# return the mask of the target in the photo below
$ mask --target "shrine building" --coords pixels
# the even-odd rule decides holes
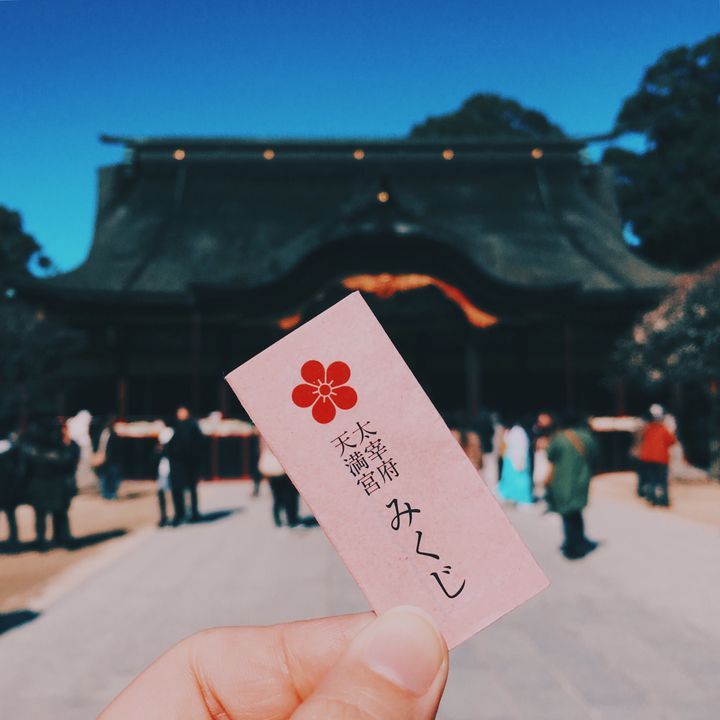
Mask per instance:
[[[87,336],[86,346],[61,392],[60,404],[70,413],[84,406],[94,413],[116,412],[122,417],[158,417],[186,401],[201,415],[216,409],[232,417],[242,412],[223,379],[227,372],[353,290],[360,290],[441,413],[473,413],[480,408],[511,412],[571,407],[597,414],[635,410],[619,379],[608,378],[609,358],[616,338],[668,287],[673,276],[641,260],[625,243],[608,168],[586,162],[582,140],[512,141],[319,140],[315,141],[102,137],[103,142],[122,145],[124,161],[99,169],[95,234],[88,258],[75,270],[25,285],[22,294]]]

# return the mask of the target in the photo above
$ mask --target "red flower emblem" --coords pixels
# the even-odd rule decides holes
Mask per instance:
[[[331,422],[336,416],[336,407],[345,410],[351,409],[357,403],[357,392],[347,384],[351,374],[349,366],[341,361],[332,362],[326,370],[318,360],[309,360],[302,365],[301,375],[305,383],[297,385],[292,392],[292,399],[295,404],[303,409],[312,406],[312,417],[318,422],[324,424]]]

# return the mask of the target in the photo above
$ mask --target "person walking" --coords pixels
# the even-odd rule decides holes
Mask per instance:
[[[261,435],[259,441],[260,454],[258,464],[258,471],[261,477],[266,477],[269,482],[273,499],[273,519],[277,527],[283,527],[282,514],[284,510],[286,523],[290,528],[299,525],[299,493],[287,475],[285,470]]]
[[[530,440],[527,432],[520,422],[511,422],[504,435],[503,442],[504,447],[502,468],[497,489],[499,499],[525,506],[533,504],[531,469],[530,471]]]
[[[66,423],[70,438],[77,443],[80,449],[80,460],[76,476],[77,487],[81,491],[86,488],[97,488],[98,478],[93,469],[93,443],[91,434],[92,414],[87,410],[83,409],[73,416],[67,418]]]
[[[25,479],[22,466],[18,433],[13,433],[6,438],[0,440],[0,513],[5,512],[7,518],[8,530],[7,544],[12,549],[18,546],[19,540],[16,510],[19,505],[26,501],[25,494]]]
[[[117,420],[114,416],[109,416],[99,438],[97,450],[93,457],[92,464],[98,475],[100,491],[102,497],[109,500],[117,499],[117,495],[121,480],[121,470],[118,438],[115,427]]]
[[[534,457],[533,472],[533,493],[535,497],[542,497],[545,490],[545,481],[549,474],[550,470],[550,465],[547,456],[547,450],[552,436],[555,430],[555,417],[548,412],[540,412],[532,430],[532,452]]]
[[[69,517],[69,511],[73,499],[78,493],[77,475],[82,455],[82,447],[72,438],[71,429],[66,422],[61,427],[63,458],[61,462],[61,468],[64,477],[63,494],[64,506],[53,522],[61,525],[61,536],[65,545],[69,546],[73,540],[70,530]],[[57,529],[53,530],[57,536]]]
[[[668,468],[670,460],[670,448],[678,442],[674,433],[669,430],[664,421],[665,417],[664,409],[659,405],[652,405],[647,416],[647,422],[641,431],[640,443],[638,449],[638,473],[639,477],[638,494],[645,498],[652,505],[662,507],[669,507],[668,478]]]
[[[167,446],[174,434],[173,429],[165,425],[160,431],[158,437],[158,443],[156,449],[158,456],[158,464],[156,480],[156,487],[160,517],[158,524],[159,528],[168,525],[167,502],[167,498],[166,494],[171,491],[170,478],[170,462],[166,452]]]
[[[186,518],[185,491],[190,493],[190,522],[198,522],[201,518],[198,506],[197,486],[204,467],[203,456],[205,448],[204,437],[196,420],[192,417],[188,408],[184,405],[177,408],[173,437],[167,442],[166,451],[170,464],[170,485],[174,508],[173,527],[181,524]]]
[[[485,410],[480,410],[476,416],[475,425],[480,441],[481,462],[480,467],[480,472],[481,476],[486,483],[493,487],[497,484],[497,456],[494,441],[495,428],[491,414]]]
[[[493,413],[488,416],[491,424],[491,430],[486,437],[487,446],[483,448],[483,457],[482,476],[484,481],[491,489],[495,489],[499,482],[501,460],[501,449],[503,445],[504,429],[497,413]]]
[[[252,497],[257,498],[260,494],[260,487],[263,477],[258,468],[260,449],[260,437],[258,433],[249,437],[247,445],[249,474],[253,482],[253,486]]]
[[[561,550],[567,559],[579,559],[595,549],[598,544],[586,538],[582,511],[587,505],[590,481],[598,461],[599,448],[592,432],[586,423],[580,418],[569,413],[560,422],[558,431],[553,435],[547,448],[547,458],[550,464],[549,474],[546,480],[546,495],[549,510],[556,512],[563,518],[564,540]]]
[[[461,418],[456,427],[451,428],[451,433],[463,450],[475,469],[480,473],[483,462],[482,442],[479,433],[471,427],[471,423],[466,420]]]
[[[68,547],[72,541],[68,514],[71,501],[76,491],[75,476],[80,456],[80,447],[70,439],[69,434],[55,419],[43,419],[33,425],[26,435],[21,447],[27,463],[28,480],[27,495],[35,513],[36,540],[38,548],[42,550],[46,549],[46,530],[47,514],[52,516],[52,524],[53,542]]]

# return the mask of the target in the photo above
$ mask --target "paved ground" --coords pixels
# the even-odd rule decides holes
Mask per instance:
[[[109,501],[100,497],[96,490],[88,489],[73,499],[70,516],[71,530],[77,540],[71,550],[54,547],[43,553],[35,551],[34,511],[28,506],[21,506],[17,511],[20,547],[10,551],[7,546],[8,528],[5,513],[0,518],[0,589],[0,614],[24,608],[49,582],[75,565],[104,550],[106,543],[140,528],[155,524],[158,519],[155,483],[151,481],[123,482],[117,500]]]
[[[720,700],[720,530],[600,494],[588,514],[589,533],[605,543],[594,555],[573,564],[558,555],[558,518],[530,512],[511,512],[512,519],[553,582],[551,589],[453,652],[450,681],[439,717],[445,720],[603,718],[627,720],[678,718],[684,720],[716,718]],[[280,532],[271,527],[267,497],[251,500],[246,484],[221,483],[203,487],[204,509],[231,512],[213,522],[171,530],[146,531],[132,539],[115,541],[112,554],[36,620],[0,636],[0,718],[89,719],[146,664],[176,640],[202,627],[225,624],[269,623],[366,609],[365,601],[319,529]]]
[[[673,515],[720,528],[720,482],[707,481],[673,482],[670,486],[670,497],[672,505],[669,512]],[[635,472],[616,472],[597,476],[593,483],[594,491],[600,496],[637,504],[642,502],[636,496],[637,476]],[[667,509],[657,511],[666,514]]]
[[[17,510],[22,546],[11,552],[4,541],[7,536],[7,523],[4,515],[0,515],[0,634],[27,616],[16,612],[29,609],[42,610],[48,603],[42,589],[52,584],[55,596],[57,576],[69,574],[72,582],[77,581],[77,571],[88,575],[86,560],[97,553],[104,554],[108,543],[116,544],[119,537],[156,524],[158,512],[154,481],[132,481],[122,482],[118,501],[107,501],[99,496],[95,483],[88,485],[72,504],[70,521],[76,540],[71,550],[55,547],[42,554],[34,550],[34,515],[31,507],[23,506]],[[672,505],[670,514],[720,528],[720,482],[674,482],[671,488]],[[629,471],[600,475],[593,484],[595,495],[634,504],[639,503],[635,493],[637,476]]]

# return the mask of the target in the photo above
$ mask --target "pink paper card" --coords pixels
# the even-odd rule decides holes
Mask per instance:
[[[457,645],[548,586],[548,581],[360,294],[355,292],[231,372],[227,380],[320,523],[376,612],[380,613],[396,605],[410,604],[421,607],[434,618],[450,647]]]

